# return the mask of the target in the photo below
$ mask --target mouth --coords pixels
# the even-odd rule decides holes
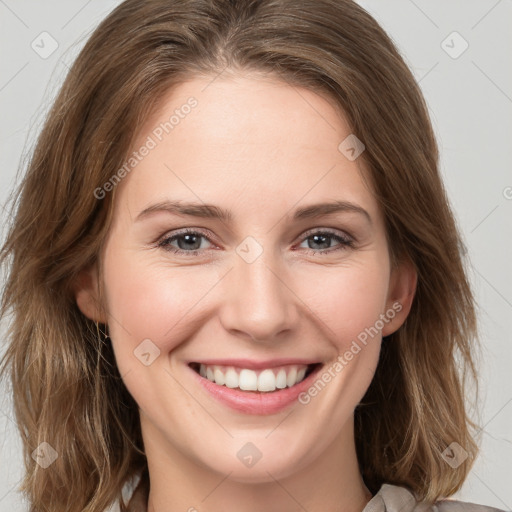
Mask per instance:
[[[293,388],[309,377],[312,374],[317,372],[323,363],[299,364],[291,364],[268,368],[254,369],[232,366],[212,364],[205,364],[197,362],[192,362],[187,365],[203,379],[207,380],[219,386],[252,394],[261,394],[276,393],[287,388]]]

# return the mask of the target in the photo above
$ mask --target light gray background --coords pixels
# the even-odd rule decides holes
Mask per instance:
[[[441,167],[447,189],[465,239],[471,263],[471,278],[479,301],[484,360],[481,365],[482,452],[463,488],[454,498],[512,510],[512,390],[510,372],[512,357],[511,319],[512,315],[512,148],[512,78],[510,52],[512,45],[512,0],[360,0],[360,4],[373,14],[397,44],[420,84],[427,101],[441,150]],[[0,216],[3,237],[6,214],[2,207],[14,183],[21,156],[30,152],[45,113],[72,61],[93,29],[120,2],[111,0],[68,1],[0,0],[0,106]],[[2,388],[0,404],[0,510],[15,512],[27,510],[27,505],[16,491],[22,474],[21,447],[13,417],[8,390]],[[41,32],[48,32],[58,42],[58,48],[48,58],[41,58],[31,47],[32,41],[41,41]],[[468,49],[455,59],[465,43],[469,43]],[[455,30],[464,39],[451,35]]]

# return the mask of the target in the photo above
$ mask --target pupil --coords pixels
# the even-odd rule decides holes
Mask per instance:
[[[321,235],[313,235],[314,243],[317,243],[317,239],[321,239],[325,240],[329,238],[329,236]],[[325,247],[320,247],[323,248],[328,248],[329,244],[324,241],[323,244],[327,246]],[[321,242],[320,242],[321,244],[323,243]],[[311,246],[310,248],[312,248]],[[314,247],[313,248],[314,250]]]
[[[178,239],[178,246],[182,249],[195,249],[199,248],[200,243],[199,242],[198,247],[193,247],[191,246],[195,243],[197,246],[197,239],[195,242],[191,239],[196,239],[200,238],[195,235],[191,234],[184,234],[186,235],[182,235],[182,237]],[[187,242],[183,248],[182,245],[184,245],[179,242],[184,238]]]

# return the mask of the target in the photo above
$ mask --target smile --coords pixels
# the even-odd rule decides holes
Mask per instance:
[[[218,385],[233,389],[239,389],[243,391],[273,392],[277,389],[291,388],[305,379],[315,368],[316,364],[286,365],[272,368],[268,368],[257,370],[232,366],[214,365],[210,365],[199,363],[191,363],[190,366],[202,377]]]

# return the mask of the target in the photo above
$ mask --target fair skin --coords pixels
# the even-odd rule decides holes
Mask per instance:
[[[113,222],[102,256],[106,317],[98,308],[98,276],[94,270],[84,272],[76,293],[77,304],[87,317],[107,324],[118,367],[126,387],[139,405],[141,425],[150,476],[149,511],[254,512],[329,511],[360,512],[372,497],[360,476],[355,450],[353,413],[373,378],[383,337],[399,329],[409,312],[416,285],[416,275],[408,264],[391,268],[382,213],[363,175],[362,159],[348,160],[337,147],[352,131],[330,102],[313,92],[261,76],[241,75],[229,78],[195,78],[174,88],[163,100],[156,114],[141,129],[133,150],[141,147],[155,128],[194,95],[198,103],[117,186]],[[284,410],[266,415],[237,411],[217,400],[202,386],[187,363],[216,358],[239,358],[259,361],[291,357],[320,362],[327,368],[349,349],[351,342],[398,301],[402,307],[325,388],[306,405],[296,401]],[[172,200],[211,204],[231,211],[232,219],[204,218],[159,211],[137,218],[149,205]],[[318,217],[292,219],[298,208],[337,200],[353,202],[368,212],[371,221],[356,211],[342,211]],[[194,228],[198,255],[176,254],[155,243],[182,228]],[[134,350],[148,338],[161,352],[148,367],[135,357]],[[249,264],[236,250],[248,235],[258,242],[263,252]],[[236,453],[250,441],[263,456],[252,468],[242,463]],[[335,238],[315,239],[313,235],[327,232],[355,239],[353,247],[343,246]],[[167,247],[187,251],[187,239],[169,241]]]

